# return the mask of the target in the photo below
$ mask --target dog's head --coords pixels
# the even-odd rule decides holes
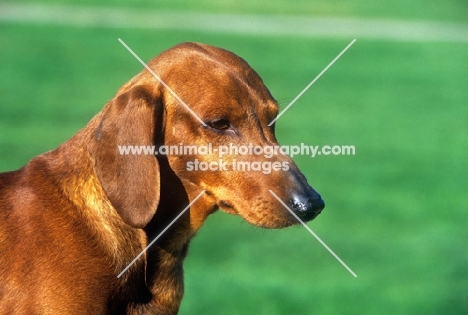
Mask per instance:
[[[304,221],[314,219],[325,206],[320,196],[309,184],[290,157],[282,153],[274,133],[274,125],[268,126],[278,114],[278,105],[258,75],[245,61],[234,54],[222,49],[200,44],[188,43],[176,46],[150,61],[149,66],[160,80],[148,71],[144,70],[120,89],[116,96],[106,107],[98,119],[99,123],[94,138],[96,149],[92,150],[96,165],[96,172],[109,199],[125,221],[134,226],[144,226],[155,213],[159,200],[159,186],[165,183],[160,183],[158,158],[165,153],[170,168],[182,182],[190,199],[205,189],[205,195],[191,207],[191,217],[198,227],[206,216],[219,207],[227,213],[238,214],[251,224],[268,228],[279,228],[291,225],[298,222],[276,198],[274,194],[291,210]],[[140,154],[122,155],[117,146],[154,146],[159,156]],[[102,146],[115,146],[104,150]]]

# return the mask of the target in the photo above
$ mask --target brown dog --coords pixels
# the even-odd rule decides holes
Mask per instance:
[[[309,185],[290,158],[283,153],[267,158],[263,155],[242,155],[232,150],[219,161],[219,154],[129,154],[121,154],[118,146],[139,145],[160,147],[185,145],[218,147],[227,146],[273,147],[278,145],[274,135],[274,128],[268,126],[278,113],[278,105],[254,70],[243,60],[231,52],[201,44],[185,43],[168,50],[151,61],[148,66],[204,121],[204,126],[148,71],[144,70],[121,88],[117,94],[89,124],[57,149],[34,158],[21,170],[0,174],[0,314],[177,314],[183,293],[183,260],[186,255],[189,242],[209,214],[220,208],[229,213],[238,214],[251,224],[267,228],[283,228],[298,222],[272,195],[270,189],[304,220],[311,220],[325,207],[322,199]],[[116,276],[203,190],[203,195],[120,278]],[[277,164],[271,173],[234,167],[238,161]],[[222,168],[205,171],[194,169],[194,160],[214,167],[218,161],[225,164]]]

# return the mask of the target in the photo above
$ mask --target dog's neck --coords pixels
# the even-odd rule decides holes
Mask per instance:
[[[188,211],[174,222],[174,220],[189,203],[189,198],[182,183],[169,166],[167,159],[163,158],[159,160],[161,181],[166,185],[161,185],[160,200],[155,216],[144,229],[148,236],[148,243],[158,238],[156,242],[148,249],[147,256],[146,282],[153,296],[152,300],[150,304],[153,309],[161,310],[161,314],[176,314],[183,296],[183,262],[187,254],[189,242],[196,232],[192,227],[190,221],[190,212]],[[164,230],[173,222],[173,223],[165,232]]]
[[[203,189],[187,182],[182,182],[171,168],[166,157],[158,157],[160,168],[161,184],[160,201],[155,216],[145,228],[149,243],[157,237],[159,239],[148,249],[147,262],[147,284],[153,295],[152,304],[158,308],[167,306],[167,314],[176,314],[183,295],[183,262],[187,254],[189,242],[202,225],[208,215],[217,210],[213,197],[205,193],[179,218],[175,222],[174,220]],[[173,224],[161,235],[162,231],[168,227],[173,221]]]

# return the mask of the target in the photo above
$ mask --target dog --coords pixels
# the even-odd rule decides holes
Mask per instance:
[[[299,223],[269,191],[274,192],[288,207],[304,221],[312,220],[323,210],[324,203],[288,155],[278,154],[268,158],[263,155],[242,155],[238,152],[231,152],[233,147],[278,147],[273,125],[269,126],[278,113],[279,107],[257,73],[240,57],[224,49],[197,43],[182,43],[168,50],[151,60],[148,65],[160,80],[145,69],[120,88],[113,99],[82,129],[56,149],[33,158],[21,169],[0,174],[0,314],[177,314],[183,294],[183,261],[187,254],[188,244],[208,216],[219,209],[241,217],[253,225],[265,228],[282,228]],[[183,153],[165,154],[122,154],[118,147],[136,145],[158,147],[180,147],[186,145],[230,148],[223,158],[223,169],[212,169],[220,159],[218,154]],[[273,163],[273,172],[233,168],[239,163]],[[182,214],[169,229],[164,230],[192,200],[190,210]],[[211,168],[205,171],[194,169],[194,161]],[[121,272],[143,251],[141,256],[120,276]],[[145,251],[145,247],[159,234],[159,239]]]

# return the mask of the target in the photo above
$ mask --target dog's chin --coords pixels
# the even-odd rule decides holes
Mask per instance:
[[[290,220],[286,218],[281,218],[269,216],[259,218],[255,216],[253,217],[248,215],[246,216],[241,216],[245,221],[257,227],[267,229],[280,229],[287,228],[293,225],[298,225],[296,224],[300,223],[295,220]]]
[[[229,202],[221,201],[217,204],[220,210],[228,214],[234,215],[238,215],[248,223],[252,225],[260,228],[271,229],[280,229],[289,227],[293,225],[297,225],[299,222],[292,217],[281,217],[275,216],[271,214],[264,215],[260,215],[255,213],[250,210],[244,211],[240,211],[234,206]],[[274,213],[273,208],[270,213]]]

